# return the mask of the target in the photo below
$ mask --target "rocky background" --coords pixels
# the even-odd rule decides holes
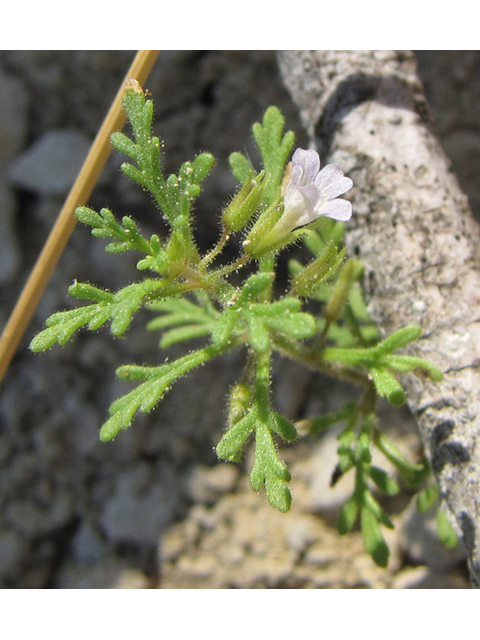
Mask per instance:
[[[334,526],[336,514],[350,488],[348,477],[333,490],[327,489],[336,451],[335,433],[316,440],[305,438],[281,451],[293,470],[293,509],[283,516],[250,490],[242,465],[218,464],[213,449],[224,427],[224,396],[243,364],[242,354],[234,354],[177,383],[152,415],[137,418],[132,428],[107,445],[97,440],[110,403],[126,389],[113,376],[120,363],[158,363],[157,335],[144,333],[141,314],[124,340],[113,340],[105,330],[95,334],[80,332],[69,344],[35,356],[27,350],[28,343],[50,313],[74,304],[65,295],[74,278],[116,290],[136,279],[135,256],[104,254],[102,240],[92,240],[88,229],[77,227],[43,297],[20,348],[0,388],[0,586],[10,588],[469,588],[463,548],[448,552],[436,541],[432,518],[418,516],[407,492],[388,504],[397,529],[388,533],[392,556],[388,570],[377,569],[363,551],[360,534],[339,538]],[[0,322],[3,327],[135,52],[113,51],[1,51],[0,56]],[[176,51],[161,53],[147,84],[156,103],[156,130],[165,141],[167,173],[202,150],[212,152],[218,161],[196,210],[199,246],[208,248],[218,236],[217,213],[235,186],[226,159],[236,149],[254,155],[249,129],[271,103],[281,108],[300,145],[306,142],[295,109],[280,80],[274,51]],[[478,219],[480,215],[480,53],[475,51],[420,51],[415,53],[438,133]],[[350,389],[279,360],[274,375],[274,402],[278,409],[295,419],[339,406]],[[121,157],[113,154],[89,203],[95,209],[108,205],[118,216],[134,215],[147,234],[158,231],[163,223],[148,197],[119,172]],[[407,412],[384,413],[398,445],[414,456],[420,452],[415,428]]]

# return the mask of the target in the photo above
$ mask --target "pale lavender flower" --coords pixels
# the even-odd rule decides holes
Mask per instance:
[[[346,221],[352,216],[352,203],[338,197],[350,189],[353,185],[352,179],[344,176],[342,169],[337,165],[333,164],[327,165],[320,171],[320,158],[316,150],[305,150],[298,148],[293,155],[290,179],[284,190],[284,212],[274,228],[276,232],[281,234],[289,232],[296,228],[309,224],[321,216],[329,217],[339,221]]]

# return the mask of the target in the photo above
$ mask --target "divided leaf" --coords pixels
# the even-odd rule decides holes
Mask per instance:
[[[290,509],[291,501],[291,494],[286,484],[291,480],[291,475],[286,466],[279,460],[275,445],[272,438],[269,426],[260,420],[257,420],[255,429],[256,433],[255,444],[255,458],[253,467],[250,476],[251,485],[254,491],[260,491],[261,487],[265,484],[266,493],[270,504],[282,512],[286,512]]]
[[[121,336],[127,330],[131,323],[133,314],[146,303],[152,294],[161,290],[163,285],[162,281],[156,280],[145,280],[141,282],[132,284],[114,294],[88,284],[75,282],[69,289],[69,294],[82,299],[93,299],[97,303],[70,310],[56,313],[49,317],[46,322],[47,328],[37,334],[31,342],[30,347],[32,351],[37,352],[44,351],[56,343],[65,344],[75,331],[86,325],[91,330],[98,330],[107,320],[111,321],[110,331],[115,336]]]

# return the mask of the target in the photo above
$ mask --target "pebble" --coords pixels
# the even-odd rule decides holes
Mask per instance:
[[[236,465],[228,463],[219,463],[216,467],[199,466],[195,468],[191,475],[188,487],[188,491],[191,498],[196,502],[200,503],[213,504],[220,496],[233,490],[240,473]]]
[[[9,166],[8,177],[12,183],[24,189],[42,195],[66,195],[71,187],[88,153],[91,143],[85,135],[74,129],[49,130],[39,138]]]
[[[155,545],[171,517],[175,494],[167,488],[154,483],[146,492],[135,491],[135,484],[138,479],[135,470],[118,476],[116,480],[116,486],[114,494],[107,502],[100,520],[100,524],[108,538],[112,541]]]

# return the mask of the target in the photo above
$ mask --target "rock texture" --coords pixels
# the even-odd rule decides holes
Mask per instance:
[[[452,512],[469,553],[473,585],[480,587],[480,432],[480,266],[478,260],[480,232],[447,158],[433,133],[413,54],[395,51],[331,51],[327,52],[285,52],[280,58],[283,73],[312,139],[353,178],[355,187],[351,192],[356,215],[349,227],[347,243],[350,250],[361,258],[366,268],[365,283],[372,315],[387,334],[407,324],[420,324],[423,328],[422,339],[410,346],[410,354],[430,359],[444,372],[444,380],[439,384],[410,376],[405,380],[410,406],[416,418],[444,499]]]

